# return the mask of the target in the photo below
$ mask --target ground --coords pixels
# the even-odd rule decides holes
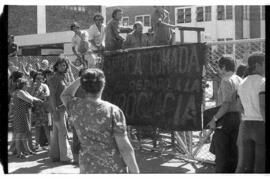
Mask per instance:
[[[157,151],[152,151],[148,149],[135,147],[135,153],[139,168],[141,173],[214,173],[214,165],[200,162],[188,162],[182,159],[177,156],[171,154],[167,154]],[[55,174],[55,173],[59,174],[63,173],[68,174],[78,174],[79,170],[78,166],[74,165],[64,165],[58,162],[54,163],[50,161],[47,150],[38,151],[37,155],[29,156],[24,160],[16,158],[15,156],[9,156],[9,173],[14,174],[25,174],[30,173],[35,174],[40,173],[51,174]],[[9,141],[11,138],[11,134],[9,134]]]

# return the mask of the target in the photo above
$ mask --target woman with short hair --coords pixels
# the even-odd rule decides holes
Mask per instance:
[[[61,95],[61,99],[67,108],[73,119],[74,126],[76,130],[81,144],[81,148],[79,157],[80,173],[127,173],[126,167],[127,165],[129,173],[140,173],[136,161],[134,151],[127,136],[125,116],[121,109],[115,105],[101,99],[102,93],[105,86],[105,78],[104,74],[101,70],[94,68],[85,70],[81,77],[76,80],[69,86],[65,89]],[[74,97],[75,93],[80,86],[85,90],[85,98],[78,98]]]

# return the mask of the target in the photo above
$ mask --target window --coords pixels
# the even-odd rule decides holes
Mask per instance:
[[[197,7],[197,19],[196,17],[197,21],[197,22],[201,22],[204,21],[204,11],[203,7]]]
[[[129,17],[123,17],[122,20],[123,25],[122,23],[123,26],[128,26],[129,24]]]
[[[211,21],[211,6],[206,6],[205,9],[205,21]]]
[[[217,6],[217,20],[229,20],[233,19],[233,6]]]
[[[185,11],[185,23],[190,23],[191,21],[191,8],[186,8]]]
[[[149,26],[147,27],[151,26],[150,19],[150,15],[138,15],[140,16],[135,16],[135,21],[141,21],[142,22],[144,26]]]
[[[184,17],[184,9],[178,9],[177,12],[177,23],[184,23],[185,22]]]
[[[226,19],[232,19],[233,17],[233,7],[231,6],[226,6]]]
[[[150,26],[150,16],[144,16],[144,26]]]
[[[207,6],[205,7],[197,7],[197,12],[196,10],[197,14],[197,19],[196,17],[197,22],[207,21],[211,21],[211,6]]]
[[[67,10],[75,11],[84,12],[85,12],[85,7],[83,6],[64,6],[63,8]]]
[[[225,19],[224,6],[217,6],[217,20],[224,20]]]
[[[182,9],[178,9],[177,12],[177,23],[190,23],[191,21],[191,8],[180,8]]]

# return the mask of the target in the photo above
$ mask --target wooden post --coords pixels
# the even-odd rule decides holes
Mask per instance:
[[[184,43],[184,30],[180,30],[180,39],[181,43]]]

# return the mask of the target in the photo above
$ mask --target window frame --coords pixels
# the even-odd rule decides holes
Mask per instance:
[[[234,11],[235,7],[232,5],[217,5],[216,7],[217,19],[218,21],[227,20],[234,20]],[[223,7],[223,18],[221,19],[219,19],[219,7]],[[228,10],[227,12],[228,7],[232,7],[231,16],[231,17],[232,18],[228,19],[227,14]]]
[[[122,25],[125,26],[129,26],[129,16],[123,16],[122,19]],[[128,22],[127,25],[124,25],[124,19],[128,19],[127,22]]]
[[[135,20],[139,17],[142,17],[142,22],[144,27],[151,27],[151,15],[149,14],[144,14],[142,15],[136,15],[134,18],[135,22],[138,20]],[[149,26],[146,26],[145,24],[145,20],[144,19],[147,15],[149,18]]]

